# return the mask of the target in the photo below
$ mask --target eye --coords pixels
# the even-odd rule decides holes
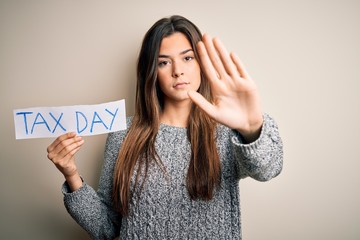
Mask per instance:
[[[164,61],[159,61],[158,66],[161,67],[165,66],[169,64],[169,61],[168,61],[162,60]]]
[[[186,61],[190,61],[194,59],[195,58],[191,56],[187,56],[183,59]]]

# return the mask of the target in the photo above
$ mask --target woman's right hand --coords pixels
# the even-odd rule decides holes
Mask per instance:
[[[75,163],[75,159],[74,155],[78,152],[82,145],[83,145],[84,141],[81,136],[77,136],[75,132],[71,132],[62,135],[57,138],[53,143],[48,146],[47,150],[48,154],[47,156],[64,176],[67,182],[70,187],[71,191],[75,191],[82,186],[82,181],[78,172],[77,167]]]

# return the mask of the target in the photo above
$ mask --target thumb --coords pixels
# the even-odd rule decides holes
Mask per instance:
[[[210,117],[215,119],[215,115],[216,109],[215,111],[215,106],[212,104],[207,100],[199,93],[195,91],[188,91],[188,95],[192,101],[206,113],[207,113]]]

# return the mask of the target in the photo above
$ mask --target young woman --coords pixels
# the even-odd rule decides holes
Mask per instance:
[[[248,176],[260,181],[266,181],[278,175],[282,168],[282,144],[276,124],[270,116],[262,113],[257,88],[238,57],[234,53],[229,54],[221,42],[206,35],[202,36],[197,27],[188,20],[180,16],[174,16],[157,21],[149,30],[144,38],[138,61],[135,116],[127,119],[128,130],[109,134],[106,144],[104,163],[97,193],[82,180],[77,170],[74,157],[84,142],[82,138],[71,133],[60,136],[48,148],[48,157],[66,178],[63,188],[65,206],[73,218],[95,239],[112,239],[118,235],[122,239],[241,239],[239,188],[239,180]]]

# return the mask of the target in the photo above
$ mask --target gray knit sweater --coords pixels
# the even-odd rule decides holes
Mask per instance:
[[[185,182],[191,151],[185,128],[182,128],[161,124],[156,141],[156,149],[171,179],[166,178],[157,165],[153,164],[150,168],[140,198],[135,197],[131,200],[130,213],[128,217],[121,218],[112,208],[111,196],[113,183],[113,172],[119,149],[127,131],[121,131],[109,134],[106,144],[103,168],[100,179],[99,188],[97,192],[84,182],[82,188],[71,193],[66,182],[63,186],[64,200],[66,208],[71,215],[90,235],[94,239],[112,239],[120,235],[120,239],[241,239],[240,207],[239,192],[239,180],[248,176],[260,181],[266,181],[278,175],[282,168],[282,159],[283,155],[282,144],[276,124],[271,117],[265,114],[263,127],[259,139],[250,144],[242,144],[240,134],[220,124],[217,129],[217,145],[220,158],[222,164],[221,187],[216,190],[213,199],[209,201],[194,201],[189,198]],[[129,117],[128,126],[132,123]]]

